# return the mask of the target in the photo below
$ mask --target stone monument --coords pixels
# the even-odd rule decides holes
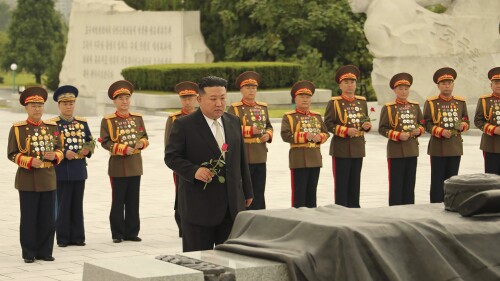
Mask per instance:
[[[454,94],[463,96],[468,100],[468,105],[474,108],[479,96],[491,92],[487,75],[488,70],[500,64],[500,38],[499,34],[500,12],[500,0],[480,0],[474,1],[458,0],[349,0],[352,11],[356,13],[366,13],[367,17],[364,28],[365,34],[369,42],[368,49],[374,56],[372,76],[372,81],[379,104],[383,104],[396,98],[389,87],[389,80],[395,73],[406,72],[413,74],[414,81],[411,91],[410,99],[423,103],[427,97],[437,95],[438,90],[432,79],[433,73],[439,68],[448,66],[457,70],[458,75],[455,85]],[[442,4],[447,7],[446,13],[441,14],[434,13],[424,8],[426,5]]]
[[[200,29],[200,11],[161,12],[137,11],[129,7],[123,1],[107,0],[73,0],[69,24],[69,30],[67,47],[60,78],[60,85],[70,84],[76,86],[80,91],[78,102],[78,114],[92,115],[97,114],[101,116],[104,112],[104,106],[96,96],[107,96],[107,89],[112,82],[122,79],[121,70],[126,67],[138,65],[177,63],[203,63],[213,61],[213,55],[205,44]]]

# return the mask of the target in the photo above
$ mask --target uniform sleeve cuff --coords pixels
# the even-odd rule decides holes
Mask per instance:
[[[337,125],[335,129],[335,135],[340,136],[338,137],[346,138],[347,136],[348,127],[343,126],[339,125]]]

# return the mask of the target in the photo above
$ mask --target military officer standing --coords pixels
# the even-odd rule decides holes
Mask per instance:
[[[260,76],[257,72],[251,71],[246,71],[237,77],[235,83],[235,87],[239,88],[243,96],[241,102],[232,103],[228,110],[228,112],[237,116],[240,118],[249,167],[251,176],[254,198],[248,210],[266,209],[265,198],[267,147],[266,143],[271,143],[272,140],[273,130],[270,120],[266,103],[260,102],[255,100],[258,86],[260,82]]]
[[[92,148],[90,146],[95,144],[90,131],[89,127],[85,118],[74,116],[75,103],[78,95],[78,89],[70,85],[65,85],[58,88],[54,93],[53,98],[58,104],[60,115],[51,120],[57,123],[64,155],[65,157],[56,168],[57,184],[58,214],[56,224],[57,243],[59,247],[65,247],[69,245],[85,246],[85,237],[83,207],[83,202],[85,183],[87,177],[86,158],[90,158]]]
[[[100,134],[103,149],[110,150],[110,155],[108,173],[110,177],[112,190],[112,204],[110,214],[110,221],[113,243],[119,243],[124,240],[138,242],[143,240],[138,235],[140,228],[139,208],[140,188],[140,180],[143,173],[141,151],[149,145],[148,138],[142,116],[141,114],[129,112],[130,103],[130,99],[134,89],[131,83],[122,79],[112,84],[108,90],[108,97],[112,99],[116,109],[115,113],[106,115],[102,120]]]
[[[27,120],[14,123],[10,131],[7,150],[8,158],[18,166],[15,181],[15,187],[19,192],[21,214],[20,219],[20,241],[22,249],[22,257],[26,263],[32,263],[37,259],[48,261],[53,261],[53,248],[55,225],[55,204],[56,174],[53,167],[60,163],[64,157],[58,139],[57,125],[51,121],[41,121],[44,105],[48,95],[46,90],[40,87],[31,87],[24,90],[20,96],[20,102],[25,108],[28,115]]]
[[[189,81],[185,81],[180,83],[175,86],[175,90],[179,95],[181,102],[182,106],[181,110],[170,115],[167,120],[165,130],[164,143],[164,147],[166,148],[169,138],[172,127],[175,121],[176,120],[193,112],[194,112],[195,108],[196,99],[198,92],[198,86],[196,83]],[[181,220],[180,214],[178,210],[178,179],[176,174],[174,171],[173,175],[175,188],[174,217],[178,227],[179,231],[179,237],[182,237],[182,233]]]
[[[446,179],[458,174],[463,147],[461,133],[467,131],[469,127],[469,121],[466,104],[464,98],[452,95],[454,84],[457,74],[455,70],[447,66],[436,71],[433,78],[440,92],[438,96],[431,97],[426,100],[424,106],[424,112],[425,128],[431,135],[428,147],[428,153],[431,159],[431,176],[430,203],[439,203],[444,201],[444,191],[443,186]]]
[[[419,123],[423,118],[422,112],[417,102],[408,101],[408,97],[410,93],[410,87],[413,82],[413,77],[407,73],[398,73],[391,78],[389,85],[396,95],[395,101],[387,103],[382,108],[380,116],[379,129],[379,133],[388,138],[387,151],[389,178],[389,206],[393,205],[414,204],[414,191],[416,178],[417,158],[419,154],[418,139],[425,131],[424,127]]]
[[[477,127],[483,131],[480,147],[484,154],[485,163],[485,173],[490,173],[500,175],[500,96],[500,67],[495,67],[488,72],[488,77],[491,83],[492,94],[484,95],[479,99],[475,115],[474,122]]]
[[[287,113],[283,116],[281,130],[281,136],[284,141],[290,143],[289,160],[289,165],[291,172],[292,184],[292,206],[296,208],[303,207],[313,208],[317,206],[316,201],[317,186],[322,165],[322,157],[320,149],[320,145],[324,143],[329,138],[329,134],[320,114],[315,112],[310,112],[311,98],[315,91],[315,85],[309,81],[300,81],[295,83],[291,90],[291,94],[292,98],[296,104],[296,110]]]
[[[329,132],[333,133],[333,138],[330,147],[330,153],[333,162],[332,164],[334,177],[335,191],[335,204],[353,208],[359,208],[360,183],[360,179],[363,160],[365,156],[365,142],[364,133],[370,131],[372,125],[370,121],[367,105],[366,98],[355,95],[356,86],[356,82],[360,74],[359,68],[350,64],[339,68],[336,73],[335,79],[339,86],[342,92],[341,96],[334,97],[328,102],[325,114],[325,123]]]

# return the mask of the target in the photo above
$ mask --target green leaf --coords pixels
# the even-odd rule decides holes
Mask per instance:
[[[225,183],[225,177],[221,176],[218,176],[218,179],[220,183]]]
[[[201,166],[205,166],[209,164],[208,162],[205,162],[201,163]]]

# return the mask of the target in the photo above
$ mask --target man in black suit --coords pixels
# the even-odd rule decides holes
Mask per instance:
[[[199,84],[199,94],[197,98],[199,105],[199,109],[193,113],[176,121],[172,129],[169,142],[165,150],[165,164],[179,176],[179,188],[178,201],[180,213],[182,220],[183,238],[183,252],[213,249],[214,245],[221,244],[228,238],[235,218],[238,212],[242,211],[251,204],[253,196],[250,176],[240,124],[238,117],[225,113],[227,80],[213,76],[209,76],[202,79]],[[207,167],[205,163],[222,158],[226,163],[221,167],[217,168],[217,175]]]

